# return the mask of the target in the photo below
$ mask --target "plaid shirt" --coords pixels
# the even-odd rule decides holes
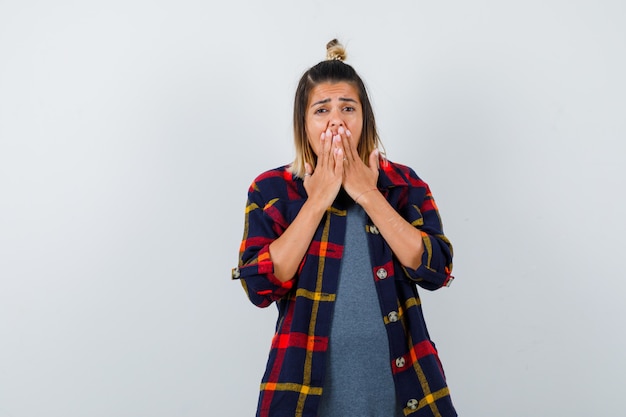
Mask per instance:
[[[239,279],[251,302],[260,307],[265,307],[275,302],[278,308],[278,319],[266,369],[260,388],[257,417],[315,417],[323,387],[326,353],[346,228],[346,209],[340,198],[326,211],[295,277],[283,284],[274,275],[268,245],[283,233],[297,215],[307,196],[301,179],[294,177],[284,165],[259,175],[249,188],[243,240],[240,249],[239,267],[232,269],[232,279]],[[415,270],[401,265],[369,218],[366,228],[373,268],[372,273],[381,307],[381,317],[389,337],[390,364],[398,401],[404,405],[404,414],[416,417],[445,417],[456,416],[437,351],[428,334],[415,284],[431,291],[449,285],[452,280],[452,246],[444,235],[438,211],[427,184],[410,168],[400,164],[384,161],[379,171],[378,188],[392,206],[410,223],[421,231],[424,244],[422,264]],[[354,401],[359,401],[359,394],[355,393]]]

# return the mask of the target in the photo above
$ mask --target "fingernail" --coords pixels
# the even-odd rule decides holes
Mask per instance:
[[[344,134],[345,132],[345,128],[344,130],[343,126],[340,126],[338,129],[338,134]]]

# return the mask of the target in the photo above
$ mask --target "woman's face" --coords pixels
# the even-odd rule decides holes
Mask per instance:
[[[312,89],[307,107],[305,119],[305,127],[308,140],[316,156],[321,148],[320,138],[322,133],[330,131],[333,136],[337,134],[339,127],[349,130],[356,143],[360,140],[363,123],[363,112],[357,89],[352,84],[346,82],[322,83]]]

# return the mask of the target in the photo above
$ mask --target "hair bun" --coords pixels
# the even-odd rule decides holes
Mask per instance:
[[[327,52],[326,53],[326,60],[334,60],[345,61],[347,55],[344,47],[337,39],[333,39],[327,43],[326,48]]]

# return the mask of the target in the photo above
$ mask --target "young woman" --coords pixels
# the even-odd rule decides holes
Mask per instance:
[[[432,290],[449,285],[452,279],[452,246],[444,234],[437,208],[427,184],[409,167],[389,161],[382,155],[373,112],[363,81],[351,66],[345,63],[345,49],[336,39],[327,44],[327,58],[303,73],[297,88],[294,106],[294,130],[296,153],[293,163],[261,173],[249,187],[243,239],[237,268],[232,269],[233,278],[240,280],[250,300],[261,308],[277,303],[278,319],[265,374],[262,380],[257,417],[327,417],[456,416],[437,351],[428,334],[416,285]]]

